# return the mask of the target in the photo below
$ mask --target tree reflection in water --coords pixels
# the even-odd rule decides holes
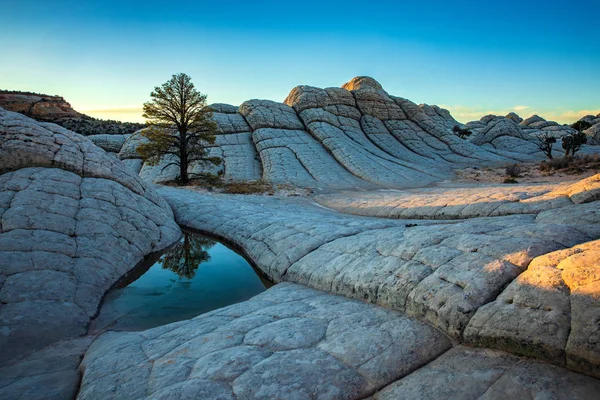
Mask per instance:
[[[216,241],[192,233],[184,232],[183,239],[165,254],[161,258],[160,262],[163,268],[178,274],[180,278],[191,279],[194,277],[198,268],[202,263],[210,261],[211,257],[207,251],[216,244]]]

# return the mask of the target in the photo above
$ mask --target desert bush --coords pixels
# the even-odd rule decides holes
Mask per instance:
[[[553,172],[560,171],[571,174],[583,173],[586,170],[600,170],[600,156],[596,154],[597,155],[587,155],[580,157],[565,157],[561,159],[554,159],[541,162],[539,167],[540,171],[547,172]]]
[[[517,164],[513,164],[505,167],[505,172],[507,176],[512,177],[519,177],[522,172],[523,172],[521,167]]]
[[[274,188],[271,184],[267,182],[262,180],[247,182],[233,182],[225,183],[223,187],[223,193],[234,194],[243,194],[247,195],[252,194],[260,194],[268,192],[270,193],[274,192]]]
[[[455,126],[454,126],[452,130],[459,138],[464,139],[472,134],[472,132],[467,128],[461,128],[457,125]]]
[[[565,151],[565,158],[569,156],[575,156],[576,152],[585,144],[587,143],[587,136],[582,132],[576,132],[576,133],[562,137],[562,146]]]
[[[557,141],[555,137],[551,136],[551,133],[546,132],[538,136],[536,145],[549,159],[553,159],[552,152],[554,143]]]
[[[86,116],[79,118],[64,118],[57,120],[51,121],[67,129],[85,136],[99,134],[130,134],[147,126],[140,123],[121,122],[113,120],[101,120]]]
[[[584,120],[579,120],[570,126],[580,132],[586,130],[592,126],[592,124]]]

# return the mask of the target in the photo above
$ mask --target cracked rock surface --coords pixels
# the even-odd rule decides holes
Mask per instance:
[[[0,398],[71,398],[77,393],[78,365],[83,377],[78,395],[80,399],[279,398],[291,399],[498,398],[595,399],[600,391],[600,286],[600,174],[572,184],[513,186],[431,186],[450,177],[455,166],[533,161],[542,156],[534,145],[537,135],[550,132],[558,138],[573,130],[536,116],[524,120],[513,112],[505,117],[487,116],[466,125],[475,133],[466,141],[451,133],[457,123],[447,110],[390,95],[371,77],[358,77],[339,88],[295,87],[284,103],[252,99],[239,106],[211,104],[219,131],[210,153],[224,158],[219,170],[227,180],[266,180],[334,192],[310,198],[202,194],[174,188],[150,189],[144,181],[162,182],[176,177],[177,171],[142,164],[135,149],[143,139],[139,131],[128,137],[92,137],[93,141],[115,155],[106,153],[89,140],[52,124],[40,123],[0,109],[0,341]],[[140,332],[107,332],[95,338],[82,336],[105,291],[144,256],[173,242],[180,233],[172,218],[184,226],[207,232],[235,244],[255,265],[278,284],[250,300],[180,322]],[[192,165],[193,172],[207,172],[202,165]]]
[[[164,188],[158,191],[171,205],[180,224],[223,237],[239,246],[266,274],[276,281],[291,281],[336,294],[365,300],[421,317],[453,338],[460,340],[470,319],[480,307],[496,298],[509,283],[526,270],[531,260],[539,256],[600,238],[597,203],[575,204],[534,215],[517,215],[493,218],[479,218],[450,223],[446,221],[424,221],[413,227],[405,226],[407,221],[383,219],[367,219],[331,212],[301,200],[293,201],[257,196],[240,198],[226,195],[204,196],[188,191]],[[195,213],[200,208],[206,213]]]
[[[596,240],[536,257],[529,265],[528,269],[510,284],[496,300],[480,308],[470,322],[465,332],[465,336],[467,340],[488,346],[543,359],[559,365],[566,365],[571,369],[600,377],[600,327],[598,323],[600,316],[600,241]]]
[[[315,200],[322,205],[346,213],[374,217],[416,219],[462,219],[520,214],[537,214],[543,211],[600,200],[600,173],[590,177],[573,183],[547,184],[540,184],[509,186],[501,184],[452,186],[443,186],[396,191],[384,190],[356,192],[341,192],[316,196]]]
[[[6,365],[29,352],[39,350],[61,340],[76,338],[86,333],[87,322],[94,316],[105,291],[148,254],[164,248],[179,238],[180,232],[169,205],[134,173],[127,170],[116,157],[108,154],[84,137],[50,123],[39,123],[22,115],[0,109],[0,259],[0,364]],[[15,380],[0,390],[4,394],[26,384]]]
[[[78,399],[130,399],[147,398],[160,399],[191,398],[247,399],[281,398],[290,399],[316,398],[331,399],[355,399],[364,397],[435,358],[450,347],[450,341],[438,331],[423,323],[393,311],[289,283],[282,283],[247,301],[205,314],[192,319],[137,333],[106,333],[93,343],[82,362],[83,380]]]
[[[166,398],[195,397],[240,399],[261,398],[423,398],[499,399],[503,398],[594,399],[600,387],[597,338],[600,313],[597,283],[600,242],[600,214],[592,177],[578,183],[540,189],[534,194],[562,193],[569,201],[537,213],[447,220],[411,220],[371,218],[334,212],[303,198],[281,198],[265,196],[206,195],[191,191],[165,187],[157,191],[169,202],[179,223],[223,238],[239,247],[259,268],[279,284],[251,300],[184,321],[138,333],[105,333],[93,344],[82,363],[83,381],[79,398]],[[482,187],[480,197],[485,197],[488,189]],[[496,193],[501,198],[516,193]],[[463,344],[485,347],[471,349]]]
[[[517,357],[502,352],[458,346],[447,352],[433,362],[390,385],[373,396],[373,400],[416,399],[487,399],[577,399],[583,400],[596,398],[600,390],[600,381],[549,364]]]

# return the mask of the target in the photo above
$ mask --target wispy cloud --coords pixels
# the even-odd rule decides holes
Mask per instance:
[[[549,120],[561,121],[574,122],[578,120],[587,115],[592,115],[597,116],[600,112],[600,108],[596,109],[578,110],[569,110],[560,112],[548,113],[547,115]]]

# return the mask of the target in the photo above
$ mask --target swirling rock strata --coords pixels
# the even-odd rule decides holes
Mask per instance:
[[[51,123],[39,123],[19,114],[0,109],[0,257],[0,324],[2,328],[0,362],[5,363],[30,351],[40,349],[59,340],[77,337],[85,333],[87,323],[94,314],[105,291],[120,277],[133,267],[148,253],[163,249],[177,239],[180,233],[168,204],[151,189],[135,174],[127,170],[116,157],[109,155],[86,138]]]

